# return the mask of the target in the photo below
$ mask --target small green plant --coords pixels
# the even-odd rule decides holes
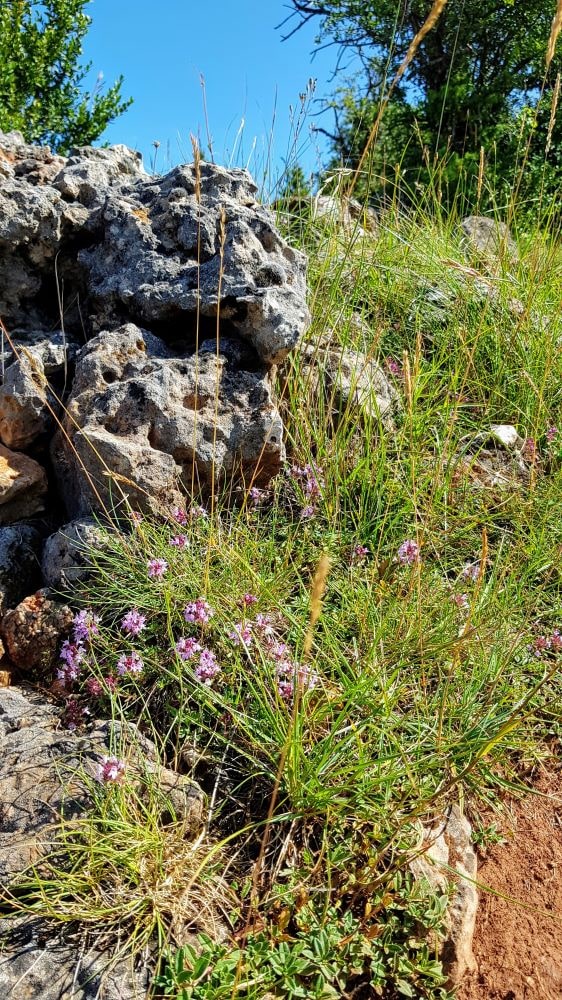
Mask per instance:
[[[270,993],[293,1000],[334,1000],[360,988],[369,988],[373,996],[393,995],[443,1000],[448,996],[441,967],[435,956],[435,937],[441,929],[447,899],[413,886],[411,879],[396,877],[392,886],[371,901],[376,918],[362,920],[340,907],[331,907],[320,915],[310,903],[294,914],[292,934],[287,930],[281,933],[273,924],[270,930],[248,935],[242,946],[218,945],[207,936],[199,935],[198,944],[184,947],[171,956],[157,982],[161,995],[179,1000],[220,1000],[229,996],[258,1000]]]

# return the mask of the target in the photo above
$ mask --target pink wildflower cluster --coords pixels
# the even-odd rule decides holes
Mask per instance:
[[[258,506],[264,502],[269,495],[268,491],[257,487],[251,487],[248,492],[248,499],[252,506]]]
[[[221,671],[215,655],[210,649],[203,649],[200,654],[199,662],[194,672],[197,679],[205,685],[210,686],[215,678]]]
[[[403,565],[412,565],[418,563],[420,560],[420,548],[417,542],[411,539],[408,539],[402,542],[397,551],[397,560]]]
[[[142,658],[134,650],[129,653],[123,654],[118,659],[116,668],[119,675],[124,676],[128,674],[140,674],[144,668],[144,664]]]
[[[559,655],[562,651],[562,635],[559,629],[554,629],[551,635],[542,635],[535,638],[528,648],[535,658],[541,659],[550,655]]]
[[[100,618],[90,610],[83,610],[76,614],[73,621],[73,633],[75,642],[79,644],[89,642],[93,636],[99,633],[99,626]]]
[[[291,701],[296,687],[301,690],[311,690],[319,681],[318,673],[293,661],[288,645],[279,639],[276,633],[274,620],[271,615],[258,613],[253,621],[246,620],[237,624],[229,634],[229,638],[237,645],[247,648],[254,643],[258,645],[274,667],[277,691],[281,699]]]
[[[468,609],[470,606],[470,601],[467,593],[454,593],[451,597],[453,602],[459,609],[464,610]]]
[[[255,605],[258,601],[258,597],[250,593],[246,593],[237,602],[239,607],[246,608]]]
[[[194,601],[189,603],[185,608],[183,613],[185,621],[189,623],[197,623],[203,625],[208,624],[215,611],[212,608],[204,598],[198,598]]]
[[[172,518],[180,525],[185,526],[192,521],[200,519],[208,519],[208,512],[203,506],[197,505],[191,505],[187,511],[183,510],[182,508],[176,507],[172,509],[171,514]]]
[[[302,509],[300,515],[301,519],[306,520],[313,518],[316,514],[318,501],[321,497],[323,488],[325,484],[322,471],[315,463],[310,463],[301,467],[297,465],[293,465],[289,471],[289,476],[294,483],[298,484],[308,501]]]
[[[185,661],[189,660],[202,650],[201,644],[191,637],[179,638],[175,646],[175,651],[180,658]]]
[[[136,637],[144,630],[146,623],[146,616],[140,613],[135,608],[126,613],[121,622],[121,629],[128,634]]]
[[[164,576],[168,568],[168,563],[164,560],[160,558],[154,558],[147,561],[147,570],[149,578],[160,579]]]
[[[559,429],[555,426],[550,426],[546,431],[546,437],[547,443],[551,444],[556,441],[560,433]]]
[[[179,534],[170,538],[169,543],[170,546],[182,549],[189,547],[189,541],[188,537],[184,534]]]
[[[80,674],[81,664],[85,655],[85,650],[82,644],[71,643],[69,640],[65,640],[60,651],[60,658],[64,664],[58,669],[57,674],[58,678],[66,687],[78,680]]]
[[[66,728],[73,732],[77,727],[84,722],[85,718],[90,714],[88,707],[81,704],[76,698],[71,697],[66,700],[63,718]]]
[[[359,565],[365,562],[371,551],[365,546],[361,544],[354,545],[351,555],[351,563]]]
[[[99,617],[90,610],[82,610],[76,614],[73,620],[73,641],[67,640],[63,642],[59,656],[62,663],[57,672],[57,677],[65,686],[69,686],[78,680],[82,664],[86,655],[86,646],[91,640],[93,636],[99,633]]]
[[[119,784],[123,782],[126,769],[126,765],[124,761],[114,756],[107,756],[103,755],[98,765],[96,773],[96,780],[103,784]]]
[[[404,376],[404,371],[402,365],[390,357],[387,357],[385,362],[387,370],[391,375],[398,379],[402,379]]]
[[[180,659],[184,661],[192,660],[198,657],[198,662],[194,669],[195,677],[203,684],[210,686],[215,678],[220,674],[221,670],[214,653],[210,650],[204,647],[193,637],[181,637],[176,643],[174,650]]]
[[[467,581],[476,582],[480,575],[480,562],[474,562],[472,563],[466,563],[461,571],[461,577]]]

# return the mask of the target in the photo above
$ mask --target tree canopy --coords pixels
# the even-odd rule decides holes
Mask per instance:
[[[556,0],[448,0],[432,30],[423,38],[386,111],[380,136],[379,155],[388,163],[401,163],[404,168],[421,168],[422,150],[427,157],[446,155],[453,161],[477,155],[481,146],[492,153],[503,170],[513,158],[518,126],[529,129],[529,110],[536,114],[530,125],[544,145],[560,58],[555,58],[546,74],[545,56]],[[336,156],[346,165],[355,165],[381,102],[411,43],[430,13],[432,0],[291,0],[293,15],[285,24],[286,34],[313,20],[318,23],[317,46],[336,45],[338,69],[351,65],[353,73],[330,102],[335,114],[335,128],[329,133]],[[551,140],[549,153],[554,167],[561,152]]]
[[[101,136],[108,124],[121,114],[132,101],[121,98],[122,76],[104,92],[100,79],[90,94],[81,87],[92,65],[81,65],[83,39],[92,21],[84,10],[91,0],[0,0],[0,129],[6,131],[15,129],[21,131],[28,141],[48,144],[58,152],[65,153],[74,145],[89,144]]]

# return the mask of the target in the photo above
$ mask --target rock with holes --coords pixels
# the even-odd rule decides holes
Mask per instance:
[[[180,345],[180,354],[195,347],[197,332],[207,336],[219,323],[223,332],[248,341],[265,364],[279,362],[297,344],[308,323],[304,255],[290,247],[276,230],[272,213],[256,201],[257,188],[247,171],[204,163],[180,165],[161,178],[144,174],[139,156],[122,145],[105,149],[79,148],[67,159],[52,156],[47,149],[27,146],[18,134],[0,135],[0,162],[4,164],[4,180],[0,194],[0,313],[9,329],[17,323],[55,327],[64,313],[66,331],[77,334],[96,332],[131,320],[164,337],[169,345]]]
[[[41,574],[39,556],[41,545],[41,535],[32,525],[22,523],[0,527],[0,617],[8,610],[17,606],[25,596],[33,592],[40,584]]]
[[[279,470],[284,455],[282,423],[274,400],[268,372],[242,342],[222,340],[218,356],[215,343],[202,343],[199,353],[178,357],[159,339],[130,323],[113,332],[104,331],[81,350],[63,432],[55,437],[52,457],[67,508],[73,517],[105,507],[115,507],[126,496],[135,509],[146,510],[160,504],[168,509],[181,488],[188,491],[193,481],[205,491],[229,477],[264,484]]]
[[[46,588],[27,597],[13,609],[6,612],[0,623],[0,632],[7,652],[12,663],[25,673],[38,671],[47,675],[56,660],[60,642],[68,635],[74,615],[70,608],[54,600]]]
[[[0,524],[6,524],[31,517],[35,514],[44,510],[47,490],[47,479],[45,471],[36,461],[23,454],[10,450],[0,444]]]
[[[424,848],[410,863],[410,868],[416,878],[425,880],[439,893],[450,892],[446,918],[446,932],[444,940],[440,942],[440,954],[444,969],[451,985],[456,985],[465,973],[476,968],[472,947],[478,904],[478,895],[476,886],[477,858],[471,839],[471,825],[457,805],[452,805],[446,816],[438,816],[423,832]]]
[[[272,214],[256,202],[257,187],[245,170],[227,170],[208,163],[180,165],[162,178],[144,180],[105,200],[95,221],[102,230],[94,245],[79,252],[78,261],[85,277],[97,325],[114,325],[117,317],[129,318],[178,345],[181,351],[194,347],[197,330],[214,332],[218,315],[223,331],[250,341],[261,360],[269,365],[283,359],[298,343],[309,319],[306,303],[304,256],[287,245],[275,228]]]
[[[5,446],[18,450],[27,450],[37,438],[49,432],[53,425],[53,416],[56,411],[56,401],[48,386],[47,379],[40,354],[22,349],[18,356],[6,370],[3,383],[0,387],[0,439]]]

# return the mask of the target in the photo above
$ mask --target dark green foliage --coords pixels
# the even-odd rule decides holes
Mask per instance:
[[[511,183],[517,170],[525,164],[524,194],[529,195],[561,184],[560,142],[562,129],[558,120],[547,143],[553,93],[561,58],[555,58],[545,77],[545,52],[556,0],[449,0],[432,30],[425,36],[383,116],[376,145],[369,163],[371,189],[377,187],[376,178],[382,174],[392,177],[398,164],[410,188],[427,181],[439,160],[444,185],[462,180],[469,199],[480,167],[480,147],[484,147],[490,184]],[[295,15],[302,23],[316,18],[319,23],[318,45],[333,42],[338,48],[340,65],[353,56],[354,76],[337,92],[331,104],[335,114],[335,127],[331,136],[335,160],[347,167],[356,165],[384,97],[416,33],[420,30],[431,8],[431,0],[335,0],[291,0]]]
[[[84,9],[91,0],[45,0],[41,3],[31,0],[0,0],[0,131],[20,130],[28,141],[49,144],[55,151],[66,154],[72,146],[90,144],[102,134],[107,126],[127,108],[132,101],[123,99],[121,93],[122,77],[103,94],[98,84],[91,93],[85,93],[80,86],[90,69],[90,64],[81,65],[82,42],[91,22]]]

